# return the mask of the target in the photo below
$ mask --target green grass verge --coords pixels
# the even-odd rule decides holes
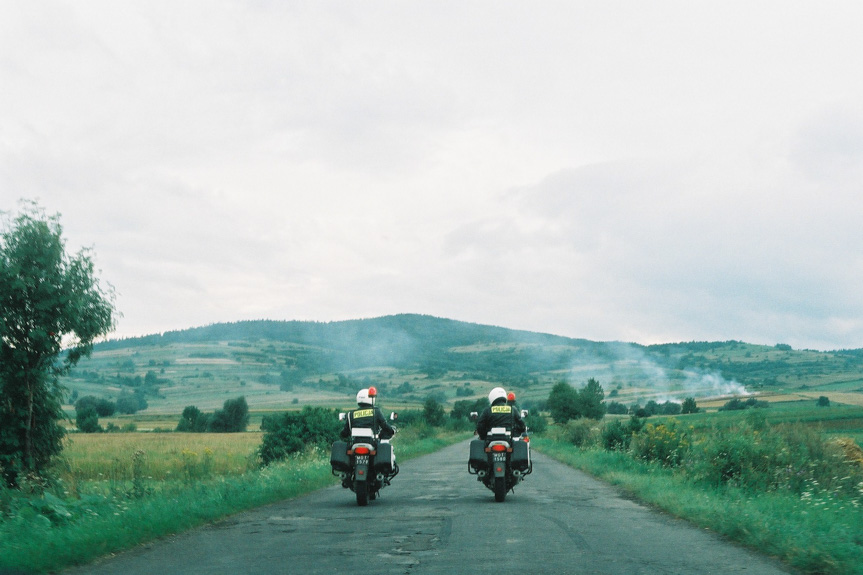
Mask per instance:
[[[121,551],[164,536],[185,531],[236,513],[309,493],[337,482],[330,469],[328,452],[313,450],[258,471],[193,483],[173,482],[146,483],[136,496],[131,482],[128,490],[105,494],[92,493],[72,500],[64,500],[47,493],[38,498],[27,498],[7,491],[0,493],[0,537],[0,568],[39,573],[53,572],[68,567],[87,563],[107,554]],[[432,452],[467,438],[467,433],[442,432],[436,435],[418,434],[407,432],[399,435],[394,444],[400,462]]]
[[[817,496],[810,499],[783,493],[751,493],[729,486],[713,488],[692,484],[666,468],[638,461],[624,453],[595,449],[581,450],[570,444],[546,438],[532,438],[532,446],[542,453],[621,488],[646,503],[727,537],[731,540],[779,559],[803,573],[826,575],[848,575],[863,574],[863,510],[846,501]]]

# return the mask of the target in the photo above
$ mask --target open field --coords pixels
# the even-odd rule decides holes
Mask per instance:
[[[159,481],[211,475],[237,475],[259,467],[256,452],[261,443],[262,435],[259,431],[242,433],[127,433],[72,434],[66,438],[60,475],[76,481],[129,481],[137,474],[150,480]]]

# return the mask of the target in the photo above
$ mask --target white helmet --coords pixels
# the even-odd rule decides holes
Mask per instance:
[[[366,389],[362,389],[357,393],[356,400],[358,404],[371,404],[372,402],[369,395],[369,391],[366,387]]]
[[[488,396],[489,403],[494,403],[495,400],[500,399],[505,399],[507,395],[505,390],[500,387],[496,387],[491,390]]]

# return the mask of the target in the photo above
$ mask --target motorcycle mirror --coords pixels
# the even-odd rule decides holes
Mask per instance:
[[[340,421],[344,421],[346,417],[347,414],[343,412],[341,413],[339,413],[339,419]]]
[[[390,416],[390,420],[394,421],[398,419],[398,413],[396,412],[391,412]]]
[[[521,411],[521,417],[524,418],[528,416],[529,414],[529,410],[524,409],[522,410]]]
[[[478,412],[471,412],[469,417],[471,421],[476,421],[478,418]]]

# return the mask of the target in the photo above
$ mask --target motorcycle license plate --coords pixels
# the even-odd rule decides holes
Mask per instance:
[[[367,455],[359,455],[357,456],[356,457],[356,464],[361,465],[363,464],[368,465],[369,461],[369,456]]]
[[[493,460],[496,463],[500,462],[505,464],[506,460],[506,453],[494,453]]]

